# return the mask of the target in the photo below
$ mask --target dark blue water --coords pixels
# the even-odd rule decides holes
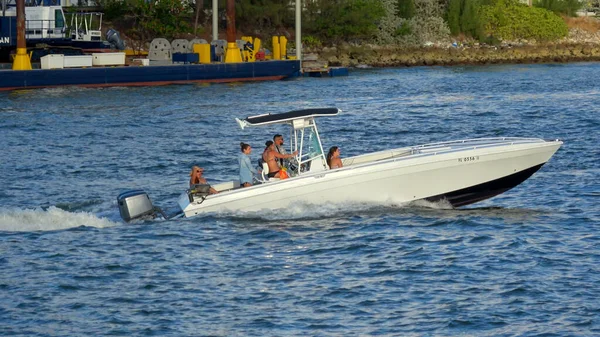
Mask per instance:
[[[224,85],[93,89],[68,88],[0,93],[0,336],[417,336],[426,335],[509,336],[588,336],[600,334],[600,63],[387,69],[353,71],[349,77]],[[235,179],[240,140],[254,145],[256,158],[265,141],[286,130],[275,127],[240,131],[233,118],[307,107],[341,107],[341,116],[319,120],[324,146],[340,145],[343,156],[428,142],[477,137],[518,136],[564,139],[565,144],[541,171],[510,192],[462,210],[444,209],[443,205],[297,205],[288,209],[258,213],[212,214],[189,219],[124,224],[117,213],[116,194],[128,188],[144,188],[158,206],[173,207],[177,196],[186,188],[191,165],[202,165],[210,183]]]

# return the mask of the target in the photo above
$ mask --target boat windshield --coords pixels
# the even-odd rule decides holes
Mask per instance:
[[[319,140],[316,134],[314,129],[311,128],[308,134],[307,148],[305,153],[308,153],[310,158],[317,156],[322,155],[322,150],[320,146]]]
[[[298,146],[300,163],[299,172],[305,172],[319,170],[318,168],[323,165],[321,164],[324,159],[322,147],[320,141],[318,132],[316,129],[316,125],[312,124],[311,126],[303,129],[299,132],[299,141]],[[315,160],[319,162],[316,165],[314,162]]]
[[[288,165],[286,165],[291,176],[295,176],[305,172],[316,172],[328,169],[315,118],[321,116],[331,116],[336,115],[342,110],[336,109],[304,109],[276,115],[267,114],[248,117],[242,120],[242,119],[235,118],[241,129],[251,126],[256,126],[276,124],[286,124],[291,126],[290,141],[290,150],[297,153],[294,157],[287,160]]]

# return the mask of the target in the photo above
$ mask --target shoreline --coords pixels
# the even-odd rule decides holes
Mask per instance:
[[[375,67],[447,66],[460,65],[556,63],[600,61],[600,43],[565,43],[563,44],[533,45],[474,46],[456,47],[439,47],[405,48],[393,46],[386,46],[364,45],[356,46],[347,44],[335,47],[326,47],[319,51],[312,50],[309,52],[318,55],[318,59],[327,62],[329,66],[358,67],[370,66]]]

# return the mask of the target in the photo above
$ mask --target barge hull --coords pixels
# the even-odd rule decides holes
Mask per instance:
[[[157,66],[136,66],[54,69],[39,69],[24,71],[8,70],[0,71],[0,91],[67,86],[100,87],[117,86],[151,86],[160,85],[217,82],[227,82],[277,80],[297,76],[300,71],[300,61],[294,60],[287,60],[283,61],[273,61],[240,63],[192,64]]]

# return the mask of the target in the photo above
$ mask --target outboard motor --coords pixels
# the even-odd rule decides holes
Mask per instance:
[[[124,50],[125,46],[124,42],[120,37],[120,36],[119,32],[113,29],[109,29],[106,33],[106,40],[117,49],[120,50]]]
[[[121,193],[117,198],[118,204],[121,217],[127,222],[137,219],[154,219],[157,214],[155,213],[159,212],[166,218],[167,218],[159,207],[154,207],[146,192],[142,190],[132,190]]]

